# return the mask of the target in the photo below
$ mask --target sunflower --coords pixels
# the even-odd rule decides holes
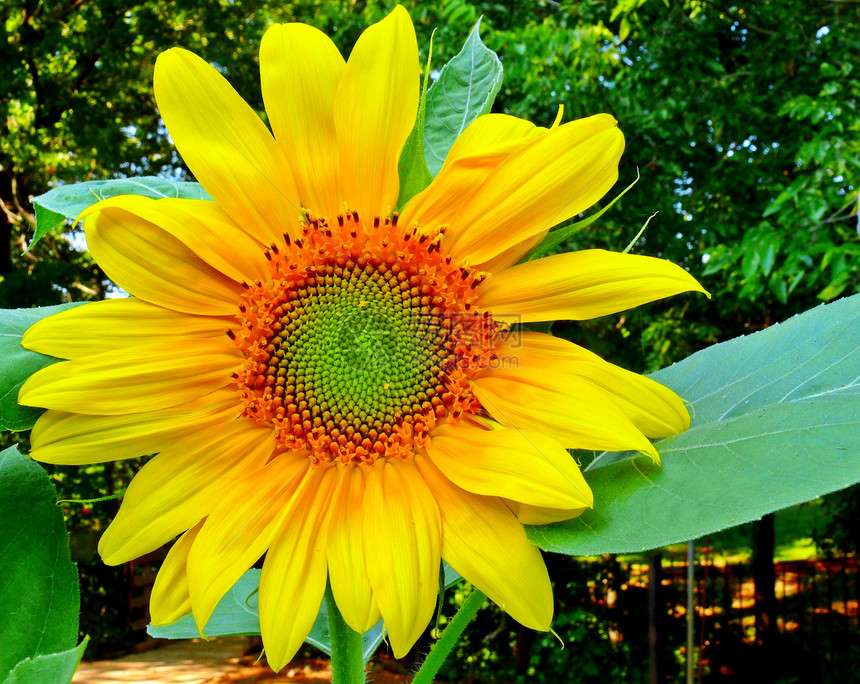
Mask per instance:
[[[97,203],[83,214],[89,249],[109,277],[133,296],[79,307],[39,322],[24,335],[24,347],[66,360],[36,372],[20,390],[21,404],[47,408],[32,432],[32,458],[56,464],[86,464],[155,454],[134,478],[98,549],[107,564],[120,564],[176,539],[156,580],[151,605],[153,623],[166,624],[191,611],[201,634],[219,599],[264,555],[259,591],[260,626],[269,661],[278,670],[294,655],[313,625],[328,581],[346,624],[362,633],[383,618],[395,656],[404,656],[433,617],[442,558],[527,628],[549,630],[552,617],[552,589],[539,550],[527,541],[523,526],[570,519],[592,505],[592,494],[567,448],[633,450],[659,457],[649,438],[664,438],[689,427],[684,403],[666,387],[608,363],[570,342],[510,324],[605,315],[701,286],[683,269],[660,259],[591,249],[518,264],[554,225],[583,212],[615,183],[624,138],[608,114],[543,129],[515,117],[489,114],[475,120],[454,143],[437,178],[396,213],[399,154],[417,116],[419,61],[414,27],[400,6],[361,35],[346,63],[330,39],[307,24],[274,25],[263,37],[260,58],[262,89],[271,132],[214,67],[183,49],[170,49],[157,59],[154,81],[157,104],[178,151],[214,201],[120,196]]]

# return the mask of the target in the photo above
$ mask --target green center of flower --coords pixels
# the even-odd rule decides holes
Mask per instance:
[[[439,241],[413,233],[400,234],[386,221],[369,234],[361,235],[357,215],[341,217],[343,231],[336,235],[319,219],[305,226],[302,240],[286,240],[285,248],[272,247],[267,256],[272,265],[272,280],[249,285],[239,312],[244,334],[237,340],[247,359],[243,372],[236,376],[247,417],[274,425],[277,442],[291,449],[307,449],[315,463],[336,459],[371,463],[381,456],[408,457],[416,445],[423,444],[436,420],[456,420],[465,412],[481,410],[469,387],[468,378],[491,357],[497,327],[490,316],[471,311],[472,292],[480,279],[462,268],[454,268],[439,256]]]
[[[396,275],[385,265],[360,265],[350,261],[343,266],[328,264],[312,277],[299,279],[281,295],[280,331],[270,340],[274,349],[267,362],[266,377],[274,379],[275,402],[286,408],[287,414],[301,417],[304,429],[324,427],[328,435],[373,443],[380,433],[389,433],[397,425],[433,409],[431,399],[445,390],[441,381],[444,359],[450,355],[445,346],[448,335],[443,318],[428,305],[427,287],[411,287],[402,269]]]

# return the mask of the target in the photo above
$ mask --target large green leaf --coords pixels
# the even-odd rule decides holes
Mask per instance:
[[[43,409],[20,406],[17,402],[18,391],[23,383],[36,371],[58,360],[57,359],[24,349],[20,344],[23,333],[38,320],[82,303],[71,303],[61,305],[28,309],[0,310],[0,430],[22,431],[31,428]]]
[[[691,403],[692,429],[659,443],[663,466],[653,466],[648,459],[627,454],[602,454],[589,465],[585,474],[595,494],[595,508],[574,521],[528,528],[529,539],[543,548],[575,555],[634,552],[693,539],[860,482],[860,294],[817,308],[752,335],[713,346],[652,375]]]
[[[111,197],[129,194],[155,198],[177,197],[191,199],[212,199],[198,183],[190,182],[179,182],[164,178],[150,176],[133,178],[83,182],[60,186],[32,199],[36,215],[36,229],[30,248],[50,231],[66,219],[74,220],[84,210],[99,201]]]
[[[426,120],[424,130],[424,152],[427,165],[433,177],[439,172],[451,146],[463,130],[478,116],[489,112],[502,83],[503,71],[501,63],[496,54],[484,45],[479,36],[480,19],[474,26],[461,51],[443,67],[438,78],[428,90],[426,101]]]
[[[61,511],[56,504],[56,493],[42,467],[20,454],[14,446],[0,452],[0,647],[0,681],[5,680],[21,661],[73,649],[77,640],[80,603],[77,571],[70,559],[69,542]],[[22,668],[36,667],[32,664]]]

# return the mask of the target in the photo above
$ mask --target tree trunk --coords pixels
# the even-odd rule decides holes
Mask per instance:
[[[11,273],[12,269],[12,226],[8,219],[6,212],[0,210],[0,276]],[[0,174],[0,202],[9,209],[14,205],[12,195],[12,186],[10,177],[8,172]]]
[[[756,665],[756,675],[759,682],[771,681],[778,669],[776,659],[777,644],[779,636],[777,628],[777,604],[775,592],[775,579],[774,556],[775,542],[774,513],[766,514],[761,520],[753,522],[753,575],[755,587],[755,638],[757,650]]]

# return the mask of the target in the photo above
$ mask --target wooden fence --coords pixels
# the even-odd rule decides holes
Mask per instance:
[[[694,637],[697,681],[795,681],[800,682],[853,681],[853,669],[860,660],[860,591],[857,559],[852,556],[846,558],[775,562],[776,636],[773,652],[765,655],[755,637],[756,591],[751,564],[730,563],[718,558],[701,557],[694,564]],[[676,664],[666,663],[659,667],[658,681],[682,681],[676,661],[686,659],[686,649],[681,631],[687,626],[687,560],[664,558],[660,564],[661,576],[656,602],[658,613],[656,623],[659,640],[672,645]],[[639,591],[639,603],[643,601],[649,588],[649,565],[634,563],[621,567],[628,579],[621,592]],[[605,606],[607,618],[624,624],[624,616],[613,616],[614,610],[629,611],[631,606],[610,592],[600,597],[599,589],[593,598]],[[669,661],[664,647],[664,661]]]
[[[854,669],[860,661],[860,588],[857,559],[853,556],[828,560],[775,562],[778,647],[768,663],[755,639],[755,590],[751,564],[733,563],[703,555],[694,562],[694,606],[695,682],[794,682],[802,683],[856,681]],[[660,581],[655,593],[649,585],[649,564],[602,562],[581,604],[607,624],[613,639],[643,643],[655,638],[660,648],[652,649],[663,662],[652,664],[652,682],[681,682],[684,674],[687,609],[687,559],[664,557],[660,563]],[[148,603],[156,571],[165,554],[156,552],[127,566],[129,628],[143,641],[149,616]],[[649,593],[652,613],[656,609],[655,632],[649,634]]]

